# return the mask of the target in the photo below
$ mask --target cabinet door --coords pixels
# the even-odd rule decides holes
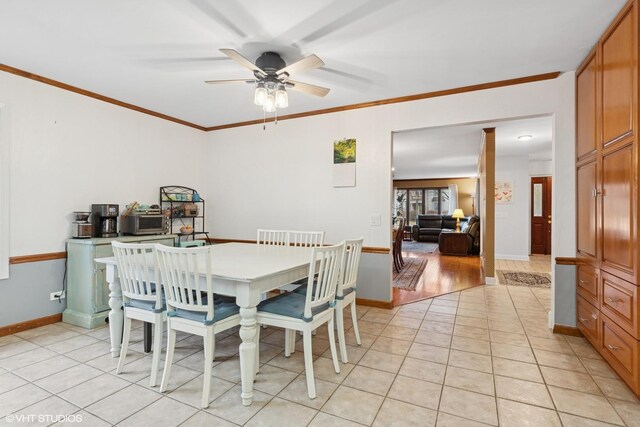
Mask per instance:
[[[602,62],[602,130],[604,147],[633,133],[635,70],[635,62],[636,56],[634,34],[635,27],[633,7],[618,21],[616,26],[605,37],[602,42],[601,54]]]
[[[578,160],[596,152],[597,148],[596,137],[596,104],[597,64],[595,52],[589,61],[577,75],[576,89],[577,95],[577,146],[576,153]]]
[[[580,256],[595,260],[597,256],[597,229],[598,219],[596,189],[597,166],[596,161],[577,167],[577,251]]]
[[[634,211],[635,191],[634,178],[635,180],[633,155],[634,149],[633,145],[628,145],[602,157],[602,254],[601,267],[635,284],[635,224]]]

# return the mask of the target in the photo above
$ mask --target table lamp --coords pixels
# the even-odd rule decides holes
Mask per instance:
[[[460,219],[463,218],[464,218],[464,214],[462,210],[463,209],[455,209],[452,215],[452,218],[456,218],[456,232],[460,233]]]

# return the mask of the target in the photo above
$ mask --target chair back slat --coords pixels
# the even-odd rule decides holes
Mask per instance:
[[[345,240],[345,253],[343,267],[340,276],[340,283],[337,289],[337,295],[341,297],[344,291],[352,287],[356,287],[360,258],[363,245],[363,238],[351,240]]]
[[[293,246],[304,247],[320,247],[323,245],[324,235],[324,231],[289,231],[288,233],[289,245]]]
[[[159,246],[156,249],[159,269],[161,273],[163,286],[165,290],[167,307],[171,309],[180,309],[207,313],[207,320],[212,320],[214,315],[213,291],[212,287],[211,246],[184,248],[178,248]]]
[[[314,290],[306,293],[306,299],[304,313],[304,317],[311,318],[313,308],[334,302],[338,283],[338,274],[343,261],[345,244],[343,242],[337,245],[324,247],[317,247],[313,249],[309,272],[307,290]]]
[[[112,246],[120,280],[123,296],[126,302],[131,299],[147,301],[154,301],[156,310],[162,308],[162,292],[156,279],[158,272],[155,254],[156,244],[123,243],[117,241],[113,241]]]
[[[273,230],[257,229],[257,243],[266,245],[287,246],[289,245],[289,232],[285,230]]]

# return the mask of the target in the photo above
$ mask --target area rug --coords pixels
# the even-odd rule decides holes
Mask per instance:
[[[550,274],[546,273],[535,273],[518,271],[500,270],[496,270],[500,284],[505,285],[518,286],[541,287],[547,288],[551,287],[551,281]]]
[[[402,269],[398,273],[394,273],[393,286],[400,289],[414,291],[428,261],[428,258],[423,256],[422,257],[406,256],[403,258],[405,263]]]
[[[415,253],[433,253],[438,247],[438,243],[431,242],[427,242],[403,241],[402,244],[402,251],[406,253],[412,252]]]

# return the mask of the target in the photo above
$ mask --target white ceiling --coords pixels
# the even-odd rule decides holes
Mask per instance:
[[[457,126],[430,128],[398,132],[393,133],[393,151],[394,179],[423,179],[465,177],[476,176],[481,145],[483,128],[496,127],[496,156],[528,156],[530,160],[552,160],[552,117],[541,117]],[[520,135],[531,135],[532,139],[528,141],[518,141]]]
[[[332,88],[326,99],[290,92],[290,107],[282,112],[288,114],[550,72],[574,70],[626,0],[455,0],[280,0],[276,2],[193,0],[131,0],[91,1],[69,0],[1,0],[0,11],[0,62],[5,64],[206,127],[262,118],[262,112],[252,104],[252,87],[248,85],[205,85],[203,80],[251,78],[251,73],[219,53],[218,48],[234,48],[253,61],[265,50],[277,51],[288,64],[314,52],[326,62],[326,68],[292,76],[297,80]]]

